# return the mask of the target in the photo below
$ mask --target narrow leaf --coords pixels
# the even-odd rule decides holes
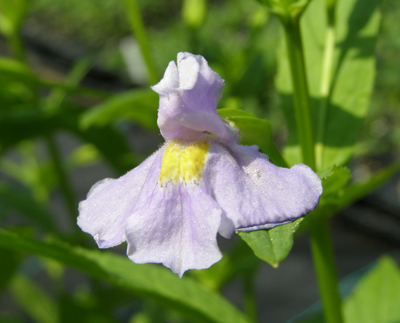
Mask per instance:
[[[155,92],[149,89],[136,89],[134,90],[115,95],[111,98],[85,112],[82,116],[80,121],[80,125],[84,130],[92,126],[103,126],[112,124],[116,120],[124,119],[136,122],[144,127],[152,130],[157,129],[156,119],[157,121],[158,96]]]
[[[14,277],[11,284],[11,290],[14,296],[18,301],[21,306],[34,321],[38,323],[56,323],[60,322],[58,310],[56,302],[50,297],[35,283],[23,275],[19,274]]]
[[[46,208],[35,201],[29,192],[21,189],[17,189],[3,183],[0,183],[0,202],[4,205],[11,209],[15,210],[19,213],[24,216],[31,221],[37,224],[48,232],[52,232],[53,233],[57,232],[56,226],[54,221],[54,217]]]
[[[79,109],[75,109],[70,107],[64,111],[62,110],[55,114],[50,116],[39,111],[31,111],[21,115],[0,119],[0,154],[24,140],[48,135],[60,130],[65,130],[79,137],[85,141],[94,144],[109,164],[116,169],[119,174],[123,174],[129,170],[134,166],[130,149],[127,142],[123,136],[111,126],[97,127],[93,127],[83,131],[79,126],[78,122],[81,113]]]
[[[0,294],[7,285],[9,281],[14,274],[20,262],[20,256],[13,251],[6,249],[0,248],[0,265],[1,263],[0,270]],[[1,323],[1,318],[0,321]]]
[[[165,268],[153,264],[141,265],[135,264],[125,257],[107,252],[95,250],[89,250],[55,242],[44,242],[23,238],[10,232],[0,229],[0,246],[8,249],[36,254],[54,259],[83,271],[94,277],[101,279],[138,295],[152,299],[170,307],[181,311],[194,320],[200,322],[234,322],[241,323],[248,322],[245,316],[218,294],[212,293],[190,278],[185,277],[180,279]]]

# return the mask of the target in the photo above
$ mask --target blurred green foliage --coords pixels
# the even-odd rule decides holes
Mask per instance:
[[[78,181],[71,175],[88,167],[106,163],[113,175],[121,175],[143,160],[143,152],[131,147],[132,128],[150,135],[156,133],[157,94],[129,80],[126,63],[120,51],[120,40],[130,36],[131,30],[123,1],[107,0],[0,0],[0,31],[8,47],[0,61],[0,222],[7,229],[0,232],[0,292],[9,288],[24,315],[0,315],[0,320],[6,322],[121,322],[117,315],[128,303],[132,309],[130,323],[162,321],[187,322],[187,317],[208,322],[248,322],[248,318],[219,295],[220,289],[232,280],[251,281],[260,263],[249,247],[262,259],[276,266],[288,255],[293,243],[293,236],[308,229],[309,219],[266,231],[241,234],[250,246],[240,240],[224,257],[222,261],[207,270],[190,272],[187,278],[180,280],[165,269],[150,265],[136,265],[126,259],[108,252],[92,251],[93,241],[76,226]],[[285,166],[300,161],[292,117],[290,76],[286,64],[287,55],[282,48],[282,31],[278,19],[255,0],[192,0],[180,1],[138,0],[158,77],[179,50],[204,55],[211,67],[227,81],[219,107],[219,115],[241,131],[241,144],[257,144],[276,165]],[[379,29],[377,1],[361,2],[338,0],[338,42],[333,65],[339,68],[332,82],[330,97],[334,109],[326,124],[325,154],[319,174],[323,181],[324,190],[319,207],[309,217],[327,217],[370,192],[393,175],[400,167],[399,161],[382,169],[400,154],[399,110],[400,56],[400,5],[397,0],[383,0],[380,8],[383,19]],[[304,40],[313,105],[320,105],[319,89],[326,22],[321,14],[324,2],[313,0],[304,15]],[[32,40],[44,42],[73,62],[68,74],[56,77],[26,49]],[[368,285],[377,285],[377,276],[391,275],[398,282],[398,270],[387,260],[382,260],[376,271],[366,278],[345,305],[347,315],[357,317],[354,310],[365,297],[370,304],[378,302]],[[113,73],[133,88],[119,93],[85,87],[82,82],[93,67]],[[356,157],[355,168],[362,163],[376,167],[363,181],[351,182],[348,161],[354,152]],[[65,269],[70,265],[90,275],[80,286],[66,287]],[[31,259],[26,253],[49,257],[36,262],[37,270],[52,282],[47,291],[35,282]],[[73,138],[77,144],[73,149],[64,149],[65,138]],[[58,192],[63,199],[55,211],[53,201]],[[146,154],[152,153],[151,144],[139,137],[134,139],[145,142]],[[394,296],[398,296],[386,279],[384,287]],[[373,88],[374,56],[376,60],[376,80]],[[285,144],[284,159],[279,151]],[[377,48],[373,39],[378,31]],[[155,301],[145,302],[137,296]],[[372,90],[372,100],[367,100]]]

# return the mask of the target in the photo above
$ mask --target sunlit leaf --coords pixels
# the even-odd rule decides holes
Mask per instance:
[[[343,307],[343,311],[346,323],[357,323],[361,322],[366,323],[391,323],[400,322],[400,270],[394,261],[388,257],[382,257],[374,269],[362,278],[351,295],[346,300]]]
[[[323,61],[323,55],[326,39],[326,14],[324,0],[313,0],[304,13],[301,24],[305,57],[309,87],[316,125],[314,130],[318,132],[317,127],[321,127],[322,136],[316,135],[317,139],[322,146],[322,155],[317,150],[317,162],[320,169],[324,169],[334,164],[341,165],[345,164],[353,154],[354,146],[359,134],[363,120],[366,114],[375,74],[375,59],[374,54],[376,37],[379,30],[380,15],[378,8],[379,0],[363,1],[353,0],[337,1],[335,34],[336,38],[332,61],[328,63],[331,70],[331,86],[326,102],[321,94],[321,85],[327,74],[322,75]],[[277,86],[282,98],[282,106],[285,112],[290,134],[283,154],[290,164],[302,162],[297,137],[292,98],[292,86],[290,72],[286,53],[282,51],[278,56],[278,69]],[[327,108],[326,115],[323,122],[320,118],[325,102]]]
[[[26,0],[16,0],[12,1],[4,0],[0,0],[0,28],[0,32],[4,33],[6,37],[11,35],[10,34],[17,32],[27,12],[30,1]],[[8,28],[4,28],[5,22],[2,21],[7,19],[7,23]]]

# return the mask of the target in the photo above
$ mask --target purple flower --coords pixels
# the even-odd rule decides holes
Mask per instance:
[[[321,181],[308,166],[298,164],[289,169],[277,167],[269,162],[267,156],[259,152],[257,146],[243,146],[236,143],[233,129],[218,116],[216,109],[224,83],[217,73],[212,71],[203,57],[185,53],[178,53],[178,66],[171,60],[161,81],[151,88],[161,96],[157,122],[166,143],[140,165],[118,179],[105,179],[95,184],[84,201],[79,204],[78,224],[82,230],[91,234],[100,248],[108,248],[127,241],[129,258],[136,263],[161,263],[180,276],[187,270],[207,268],[222,258],[217,244],[217,233],[228,239],[236,230],[247,231],[272,227],[292,221],[311,211],[317,206],[322,190]]]

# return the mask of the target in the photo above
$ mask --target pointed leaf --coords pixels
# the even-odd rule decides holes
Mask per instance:
[[[269,230],[264,230],[249,232],[237,232],[242,239],[252,248],[256,256],[269,263],[274,267],[278,267],[279,263],[287,257],[293,245],[293,235],[303,218],[301,218],[293,222],[279,226]]]

